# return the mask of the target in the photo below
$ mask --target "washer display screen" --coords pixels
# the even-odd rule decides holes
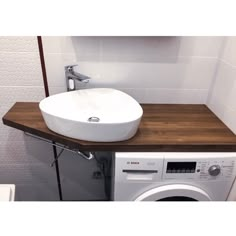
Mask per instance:
[[[167,168],[166,172],[169,173],[195,173],[196,167],[196,162],[168,162],[167,164]]]

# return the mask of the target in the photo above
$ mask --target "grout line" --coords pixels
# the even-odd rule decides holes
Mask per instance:
[[[43,85],[39,86],[29,85],[20,86],[10,85],[4,86],[0,85],[0,88],[44,88],[44,86]]]
[[[217,76],[219,71],[220,59],[222,56],[226,45],[226,41],[227,39],[228,38],[224,37],[222,42],[221,45],[218,56],[215,67],[215,69],[213,77],[211,81],[211,83],[209,87],[208,93],[206,101],[206,105],[208,105],[210,102],[210,100],[212,96],[214,88],[215,82],[216,84]]]
[[[157,57],[157,59],[168,59],[166,58],[170,59],[174,58],[175,59],[218,59],[218,57],[216,56],[159,56],[161,57]],[[45,55],[63,55],[63,54],[67,55],[71,55],[71,54],[73,55],[77,53],[75,52],[45,52]],[[99,61],[97,60],[93,61],[96,62],[101,62],[105,61],[103,59],[103,54],[102,52],[98,54],[100,55]],[[85,60],[81,60],[81,62],[87,61]],[[90,54],[93,55],[93,53]],[[78,61],[80,61],[79,59]]]
[[[227,65],[233,67],[231,68],[236,69],[236,65],[234,65],[220,58],[219,60],[223,63]]]
[[[35,51],[28,51],[24,52],[18,51],[20,52],[16,51],[0,51],[0,55],[1,53],[8,54],[37,54],[38,55],[39,54],[37,50]]]

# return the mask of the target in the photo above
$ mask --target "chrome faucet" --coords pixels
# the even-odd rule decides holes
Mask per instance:
[[[90,78],[90,77],[87,76],[74,71],[74,67],[79,65],[67,65],[69,66],[65,66],[65,74],[67,85],[67,91],[71,91],[76,90],[76,85],[75,80],[80,81],[78,82],[88,83]]]

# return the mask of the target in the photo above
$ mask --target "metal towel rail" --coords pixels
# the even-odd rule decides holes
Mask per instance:
[[[56,162],[63,152],[65,150],[76,154],[82,157],[87,160],[90,160],[94,158],[94,154],[91,152],[87,153],[89,154],[87,155],[81,151],[77,149],[70,149],[66,146],[60,145],[61,144],[51,143],[53,142],[49,140],[38,136],[36,135],[31,134],[27,132],[24,132],[26,135],[40,140],[45,142],[51,145],[59,148],[62,149],[60,153],[58,154],[56,159],[51,163],[51,166],[53,166],[55,162]]]

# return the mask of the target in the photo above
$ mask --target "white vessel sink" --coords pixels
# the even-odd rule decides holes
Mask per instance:
[[[137,101],[125,93],[118,90],[107,88],[96,88],[94,89],[89,89],[79,90],[57,94],[44,99],[40,102],[39,106],[45,122],[49,129],[59,134],[69,137],[82,140],[100,142],[111,142],[127,140],[134,136],[138,128],[143,112],[142,108]]]

